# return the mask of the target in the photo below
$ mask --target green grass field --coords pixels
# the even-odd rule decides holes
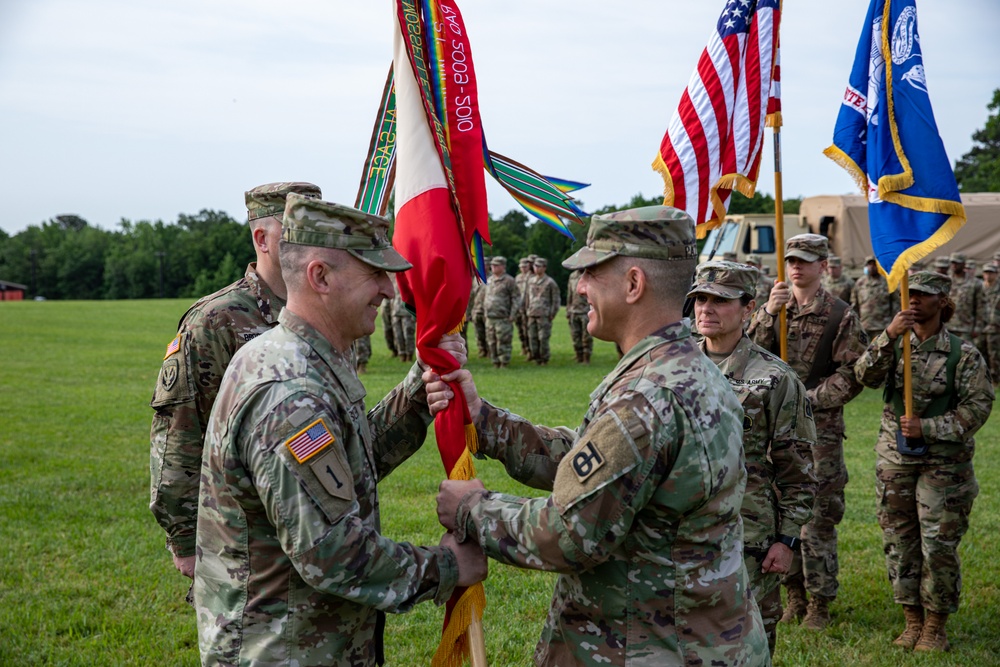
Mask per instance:
[[[196,665],[198,661],[195,616],[183,599],[189,583],[173,569],[160,531],[148,509],[148,403],[164,350],[188,302],[162,301],[0,303],[0,666],[27,665]],[[841,594],[833,608],[834,624],[822,635],[781,626],[775,665],[1000,665],[1000,463],[998,418],[994,418],[978,435],[977,473],[982,488],[962,550],[965,577],[961,611],[948,623],[954,651],[943,655],[912,655],[889,643],[902,627],[901,612],[893,604],[884,571],[880,533],[875,521],[872,447],[877,430],[880,396],[870,390],[847,407],[847,456],[851,479],[847,491],[847,515],[841,527]],[[470,364],[483,395],[540,423],[577,425],[591,391],[617,360],[612,346],[598,343],[591,367],[574,365],[565,319],[559,318],[553,335],[553,361],[546,369],[527,365],[516,356],[512,367],[501,371],[476,358]],[[488,656],[493,667],[528,665],[550,601],[553,577],[493,564],[486,588],[489,603],[485,623]],[[432,441],[380,486],[384,532],[395,540],[435,544],[440,536],[432,501],[443,470]],[[442,610],[426,603],[407,616],[389,616],[386,643],[389,666],[428,665],[439,638]],[[404,375],[404,365],[388,357],[380,330],[373,339],[374,356],[364,380],[372,405]],[[488,487],[516,494],[529,491],[507,479],[501,465],[486,463],[478,469]]]

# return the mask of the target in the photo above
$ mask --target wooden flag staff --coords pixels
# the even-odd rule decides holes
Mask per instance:
[[[903,334],[902,349],[904,364],[904,396],[905,416],[909,417],[913,417],[912,377],[911,366],[911,347],[909,329]],[[902,310],[909,310],[910,306],[908,280],[908,276],[905,272],[900,283],[900,297]]]
[[[777,281],[785,282],[784,234],[782,179],[780,126],[780,121],[774,124],[773,130],[775,197],[775,219],[777,262]],[[788,361],[787,342],[787,315],[786,306],[782,305],[779,314],[779,348],[780,356],[783,361]]]

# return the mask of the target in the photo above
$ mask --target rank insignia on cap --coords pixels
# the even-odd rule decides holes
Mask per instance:
[[[321,418],[316,420],[290,438],[284,443],[300,465],[321,451],[331,443],[334,442],[334,438]]]
[[[179,333],[168,345],[166,348],[164,359],[168,358],[175,353],[180,349],[180,342],[181,336]]]

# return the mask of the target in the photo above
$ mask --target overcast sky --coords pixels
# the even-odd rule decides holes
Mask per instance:
[[[216,208],[242,220],[244,190],[267,181],[306,180],[321,185],[326,199],[353,204],[378,101],[391,58],[391,2],[326,0],[173,0],[1,0],[0,5],[0,179],[5,191],[0,227],[12,233],[64,213],[75,213],[97,226],[113,229],[121,219],[175,221],[178,214]],[[593,183],[579,194],[586,208],[625,203],[634,195],[659,196],[663,182],[649,165],[725,0],[510,0],[487,2],[461,1],[479,78],[482,117],[490,147],[541,172]],[[868,0],[786,0],[782,28],[784,188],[785,197],[854,192],[853,180],[820,153],[828,145],[868,4]],[[930,94],[940,132],[952,162],[971,148],[971,133],[984,126],[992,91],[1000,86],[1000,3],[995,0],[918,0],[919,28]],[[774,194],[769,132],[758,190]],[[501,214],[517,206],[500,188],[490,187],[490,212]]]

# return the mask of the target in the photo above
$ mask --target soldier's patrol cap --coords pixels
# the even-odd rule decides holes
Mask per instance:
[[[949,260],[950,258],[950,263],[965,264],[967,260],[966,254],[956,252],[951,254]]]
[[[744,264],[726,261],[711,261],[700,264],[697,268],[694,284],[686,297],[691,297],[699,293],[711,294],[727,299],[737,299],[745,295],[755,296],[759,272],[757,268]]]
[[[734,252],[728,251],[724,252],[722,257],[723,261],[736,262],[737,260],[737,254]]]
[[[619,256],[655,259],[671,261],[697,258],[694,221],[685,211],[667,206],[650,206],[623,210],[607,214],[595,215],[591,219],[586,245],[562,263],[563,267],[572,270],[592,267]]]
[[[920,271],[908,277],[910,291],[916,291],[934,295],[937,294],[948,296],[950,292],[952,281],[949,276],[929,271]]]
[[[828,266],[842,266],[842,261],[840,257],[835,255],[830,255],[828,258]]]
[[[387,219],[366,213],[354,208],[290,192],[287,197],[283,218],[282,240],[293,244],[342,249],[369,265],[392,272],[409,269],[412,265],[403,258],[391,245],[388,238],[389,223]]]
[[[989,272],[998,273],[998,267],[996,263],[992,262],[987,262],[983,268],[983,272]]]
[[[532,265],[537,266],[547,267],[548,262],[546,258],[541,257],[537,257],[534,261]]]
[[[877,263],[877,258],[873,255],[867,255],[865,259],[865,263],[867,264],[872,263]]]
[[[532,260],[528,257],[524,257],[519,260],[519,266],[525,266],[530,265],[532,264]]]
[[[992,258],[994,262],[996,262],[1000,263],[1000,251],[999,251],[995,253],[994,254]]]
[[[789,238],[786,242],[785,257],[796,257],[807,262],[815,262],[828,257],[829,253],[828,239],[824,236],[815,234],[801,234]]]
[[[760,255],[756,254],[748,254],[746,258],[746,263],[751,265],[760,266],[762,263]]]
[[[490,261],[490,265],[501,265],[505,266],[507,262],[506,258],[502,256],[494,256]]]
[[[950,266],[949,257],[939,257],[935,259],[933,266],[936,268],[949,268]]]
[[[926,262],[922,260],[917,260],[912,263],[909,270],[912,272],[916,272],[922,270],[924,270],[926,266]]]
[[[294,193],[319,199],[322,195],[320,188],[312,183],[304,182],[278,182],[261,185],[245,192],[245,201],[248,213],[248,221],[271,216],[281,217],[285,209],[287,194]]]

